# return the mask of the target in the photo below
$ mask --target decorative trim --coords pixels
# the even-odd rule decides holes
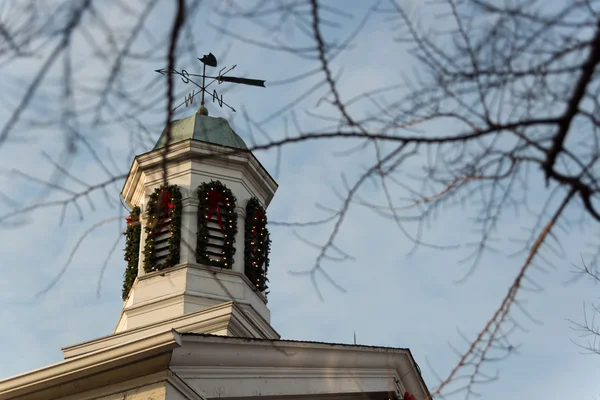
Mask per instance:
[[[182,210],[182,206],[181,193],[177,185],[167,185],[169,186],[156,188],[150,197],[147,207],[148,220],[145,229],[147,235],[144,250],[144,271],[147,273],[162,270],[177,265],[180,259],[181,218]],[[169,225],[170,239],[168,239],[169,249],[169,253],[163,263],[156,265],[154,250],[155,244],[155,238],[159,233],[163,220],[168,218],[172,219]]]
[[[126,219],[127,227],[123,234],[126,236],[126,245],[124,251],[124,259],[127,263],[126,269],[124,275],[124,279],[122,291],[122,298],[124,302],[127,298],[130,290],[138,274],[139,256],[141,232],[141,226],[140,217],[141,211],[140,207],[136,206],[132,210]]]
[[[398,376],[398,371],[392,367],[363,368],[349,367],[321,367],[257,366],[228,366],[218,365],[202,366],[183,365],[172,367],[180,377],[190,379],[201,377],[203,379],[256,379],[256,377],[260,377],[264,379],[312,379],[335,378],[381,378],[389,381],[393,385]]]
[[[83,386],[98,387],[102,381],[103,373],[113,373],[117,376],[121,372],[116,369],[129,372],[133,368],[142,375],[153,373],[159,365],[147,361],[156,356],[163,361],[165,358],[160,356],[171,354],[174,349],[182,346],[182,336],[174,330],[165,332],[147,337],[115,347],[69,359],[4,380],[0,382],[0,392],[3,398],[31,398],[34,393],[36,398],[64,398],[84,389]],[[68,384],[75,381],[86,383],[81,386]],[[170,357],[166,359],[164,369],[168,366]]]
[[[252,153],[239,154],[232,156],[215,157],[216,152],[218,155],[218,146],[203,142],[189,140],[175,143],[170,147],[170,151],[167,157],[168,164],[182,160],[188,160],[191,158],[202,158],[202,164],[220,166],[225,166],[229,168],[234,168],[240,171],[253,186],[255,190],[259,190],[267,205],[278,187],[278,185]],[[130,173],[126,181],[125,186],[133,185],[139,178],[131,174],[138,175],[155,167],[162,165],[165,156],[159,151],[152,151],[136,157]],[[127,193],[126,201],[130,202],[129,194]],[[184,169],[190,172],[194,167]],[[135,174],[134,167],[136,168]]]
[[[327,361],[317,364],[309,361],[305,367],[289,367],[290,361],[284,361],[287,365],[281,367],[282,362],[273,362],[274,358],[258,356],[262,366],[256,367],[241,366],[237,367],[224,366],[224,362],[218,363],[211,360],[211,365],[190,365],[192,358],[185,356],[185,365],[179,360],[180,365],[169,366],[183,379],[193,383],[193,387],[201,387],[207,398],[225,397],[243,399],[259,393],[267,399],[294,398],[327,398],[337,396],[340,400],[352,395],[363,396],[367,393],[385,393],[392,396],[383,398],[393,398],[395,390],[394,380],[398,379],[399,371],[395,368],[390,368],[344,365],[329,367]],[[289,351],[282,356],[280,348],[276,355],[281,359],[288,360],[290,356],[304,356],[310,360],[310,353]],[[184,336],[184,347],[173,352],[195,356],[201,350],[188,347]],[[245,349],[235,353],[237,358],[244,358],[247,363],[252,361]],[[261,353],[271,353],[272,346],[265,346]],[[235,385],[229,384],[236,381]]]
[[[259,292],[263,292],[268,288],[267,284],[268,280],[267,275],[269,264],[269,257],[271,241],[269,232],[266,226],[267,222],[266,211],[255,196],[248,200],[246,207],[245,230],[245,245],[244,249],[245,253],[244,260],[245,265],[244,270],[245,274]],[[269,292],[265,292],[265,297],[268,293]]]
[[[68,359],[115,346],[120,346],[129,342],[138,340],[158,332],[165,332],[174,328],[178,333],[201,332],[208,334],[233,327],[236,330],[243,330],[247,332],[253,332],[254,326],[251,322],[247,313],[234,302],[229,301],[207,308],[202,309],[151,324],[139,326],[125,330],[117,331],[110,335],[62,348],[64,358]],[[271,333],[261,330],[257,336],[252,336],[253,338],[270,340],[277,339]],[[145,306],[142,312],[154,312]],[[277,333],[271,328],[273,332]]]
[[[168,374],[167,377],[166,382],[183,397],[188,400],[205,400],[206,396],[204,393],[200,394],[197,390],[193,388],[188,384],[176,373],[169,367],[167,370]],[[166,389],[168,392],[168,385]]]
[[[199,201],[198,212],[198,227],[197,236],[196,259],[198,263],[214,266],[222,268],[231,269],[234,262],[233,256],[236,250],[234,245],[237,232],[237,216],[235,212],[236,202],[236,198],[228,188],[218,180],[214,181],[209,182],[204,182],[198,188],[197,192]],[[214,216],[216,216],[224,236],[221,260],[217,260],[211,257],[207,250],[209,243],[209,237],[208,222]]]
[[[279,334],[270,324],[252,305],[244,304],[239,304],[240,309],[244,312],[244,314],[250,323],[251,323],[252,327],[261,333],[265,339],[273,339],[277,340],[281,338]]]

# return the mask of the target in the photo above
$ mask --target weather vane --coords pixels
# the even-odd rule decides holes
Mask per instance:
[[[228,69],[222,67],[217,76],[206,76],[206,66],[217,67],[217,58],[211,53],[197,59],[203,63],[203,74],[192,74],[185,70],[178,71],[174,69],[169,70],[165,68],[154,70],[162,75],[173,74],[181,76],[181,80],[186,84],[191,83],[199,88],[200,92],[195,92],[195,89],[185,97],[184,101],[173,109],[173,112],[184,105],[187,106],[192,104],[196,95],[201,94],[201,109],[204,107],[205,93],[212,97],[213,103],[217,101],[220,107],[226,106],[234,112],[237,112],[232,106],[223,101],[223,95],[219,95],[215,88],[212,93],[206,91],[208,87],[215,82],[219,84],[226,82],[256,86],[265,87],[265,81],[231,76],[226,76],[226,74],[235,69],[236,65]],[[200,84],[195,81],[195,78],[202,78],[202,83]],[[206,78],[213,80],[206,84]]]

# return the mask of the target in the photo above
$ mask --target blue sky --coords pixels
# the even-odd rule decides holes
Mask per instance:
[[[439,245],[458,245],[457,249],[444,251],[423,247],[411,253],[412,244],[392,222],[359,205],[352,205],[336,244],[354,258],[342,263],[325,263],[324,268],[346,292],[339,291],[322,279],[317,279],[324,298],[320,300],[309,278],[290,275],[290,271],[310,270],[318,253],[298,239],[296,234],[322,244],[331,231],[332,225],[308,228],[273,227],[269,302],[273,327],[286,339],[352,343],[354,331],[359,344],[410,347],[431,389],[439,382],[436,376],[445,377],[458,359],[451,346],[464,351],[467,345],[462,335],[472,340],[490,317],[506,293],[525,256],[509,256],[520,247],[512,239],[525,238],[533,219],[525,213],[506,214],[497,230],[496,253],[486,253],[474,273],[463,283],[456,283],[470,268],[460,261],[472,250],[463,244],[476,239],[469,207],[442,207],[428,223],[424,239]],[[126,213],[117,200],[123,181],[108,187],[109,205],[101,192],[93,196],[95,211],[82,201],[85,217],[82,221],[73,207],[68,209],[64,223],[59,225],[60,209],[40,209],[21,219],[19,226],[0,228],[0,256],[3,278],[0,282],[0,377],[4,378],[62,360],[60,348],[113,332],[122,306],[120,294],[125,263],[122,258],[124,220],[104,225],[90,234],[80,246],[64,276],[52,290],[40,297],[36,297],[60,271],[83,232],[95,223]],[[533,320],[517,310],[512,314],[522,328],[514,334],[512,342],[519,351],[503,361],[487,365],[487,374],[499,373],[496,381],[476,388],[484,399],[528,398],[548,399],[564,397],[586,399],[600,394],[598,356],[585,355],[571,342],[579,340],[566,319],[582,320],[584,303],[596,300],[597,287],[584,280],[565,285],[597,232],[597,227],[560,236],[563,251],[548,272],[534,271],[531,276],[544,290],[520,293]],[[210,115],[227,117],[245,142],[264,140],[256,130],[250,131],[244,122],[243,111],[260,122],[319,81],[321,75],[292,85],[268,85],[315,67],[315,63],[286,52],[269,51],[219,35],[207,24],[220,25],[231,31],[268,42],[278,40],[307,45],[299,32],[291,28],[268,34],[255,25],[241,22],[225,24],[202,7],[197,14],[197,56],[213,51],[222,67],[237,64],[236,75],[268,80],[266,89],[248,87],[225,90],[224,99],[239,110],[234,115],[209,103]],[[303,143],[282,148],[280,169],[276,170],[276,151],[259,152],[255,154],[280,185],[267,213],[271,221],[309,221],[329,216],[315,205],[340,206],[334,191],[343,191],[342,174],[352,183],[374,157],[371,150],[344,156],[337,154],[357,144],[346,141],[330,140]],[[395,33],[382,15],[375,15],[349,49],[332,63],[343,99],[398,80],[418,67],[404,47],[393,40]],[[48,180],[53,168],[43,156],[44,152],[57,160],[68,142],[63,132],[53,129],[40,130],[21,122],[8,144],[0,145],[0,192],[21,204],[60,198],[65,194],[48,191],[10,172],[14,169]],[[156,102],[134,113],[148,125],[150,132],[142,141],[131,138],[139,131],[122,123],[101,128],[83,120],[80,128],[113,174],[128,172],[133,155],[148,151],[162,130],[164,81],[157,81]],[[40,61],[39,57],[6,67],[0,120],[4,122]],[[106,66],[90,57],[90,49],[80,39],[73,54],[79,80],[93,85],[106,75]],[[324,125],[306,112],[335,115],[333,108],[318,100],[328,91],[324,86],[293,109],[302,129],[316,129]],[[60,109],[55,80],[60,71],[55,68],[25,118],[52,117]],[[107,178],[107,174],[81,145],[67,168],[80,179],[94,184]],[[343,1],[343,7],[355,17],[338,16],[346,28],[325,30],[328,38],[341,37],[357,25],[367,2]],[[127,89],[158,79],[153,70],[167,65],[160,60],[130,69],[123,86]],[[170,28],[172,10],[167,2],[160,3],[148,22],[155,35]],[[284,137],[287,127],[294,133],[289,112],[263,126],[274,139]],[[424,27],[436,21],[434,11],[418,2],[407,4]],[[547,188],[530,184],[530,208],[539,209],[549,194]],[[383,203],[382,191],[375,185],[367,185],[361,193],[363,199]],[[184,57],[177,67],[199,70],[200,64]],[[421,167],[418,160],[406,164],[400,179]],[[103,9],[110,23],[119,24],[115,7]],[[348,110],[356,116],[371,112],[363,103]],[[63,184],[71,190],[82,190],[75,181],[65,180]],[[192,89],[178,81],[176,90],[181,94]],[[86,104],[85,92],[77,92],[77,104]],[[116,248],[102,273],[103,263],[116,242]],[[133,48],[144,49],[143,39]],[[193,111],[185,108],[179,115],[187,115]],[[121,112],[133,106],[122,105]]]

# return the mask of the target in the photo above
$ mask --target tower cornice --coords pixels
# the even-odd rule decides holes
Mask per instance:
[[[166,155],[167,166],[184,162],[193,162],[192,168],[199,172],[203,170],[200,166],[205,166],[230,169],[243,173],[244,177],[251,181],[255,190],[259,192],[255,194],[267,208],[272,199],[278,185],[256,157],[249,151],[229,148],[215,144],[189,139],[171,145]],[[164,165],[165,153],[163,148],[136,156],[125,182],[121,194],[130,208],[139,203],[143,194],[140,190],[140,181],[144,181],[145,174],[145,185],[154,183],[160,185],[163,179],[162,172]],[[177,171],[168,175],[169,180],[177,175]],[[214,171],[210,171],[210,175],[218,179]],[[183,174],[187,171],[179,171],[179,174]]]

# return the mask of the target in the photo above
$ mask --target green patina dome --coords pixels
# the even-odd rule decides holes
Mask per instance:
[[[248,150],[247,146],[240,136],[233,131],[229,124],[224,118],[212,117],[196,113],[189,117],[170,122],[171,130],[171,136],[170,145],[181,141],[190,139],[219,145],[237,149]],[[166,140],[166,127],[153,149],[154,150],[164,147]]]

